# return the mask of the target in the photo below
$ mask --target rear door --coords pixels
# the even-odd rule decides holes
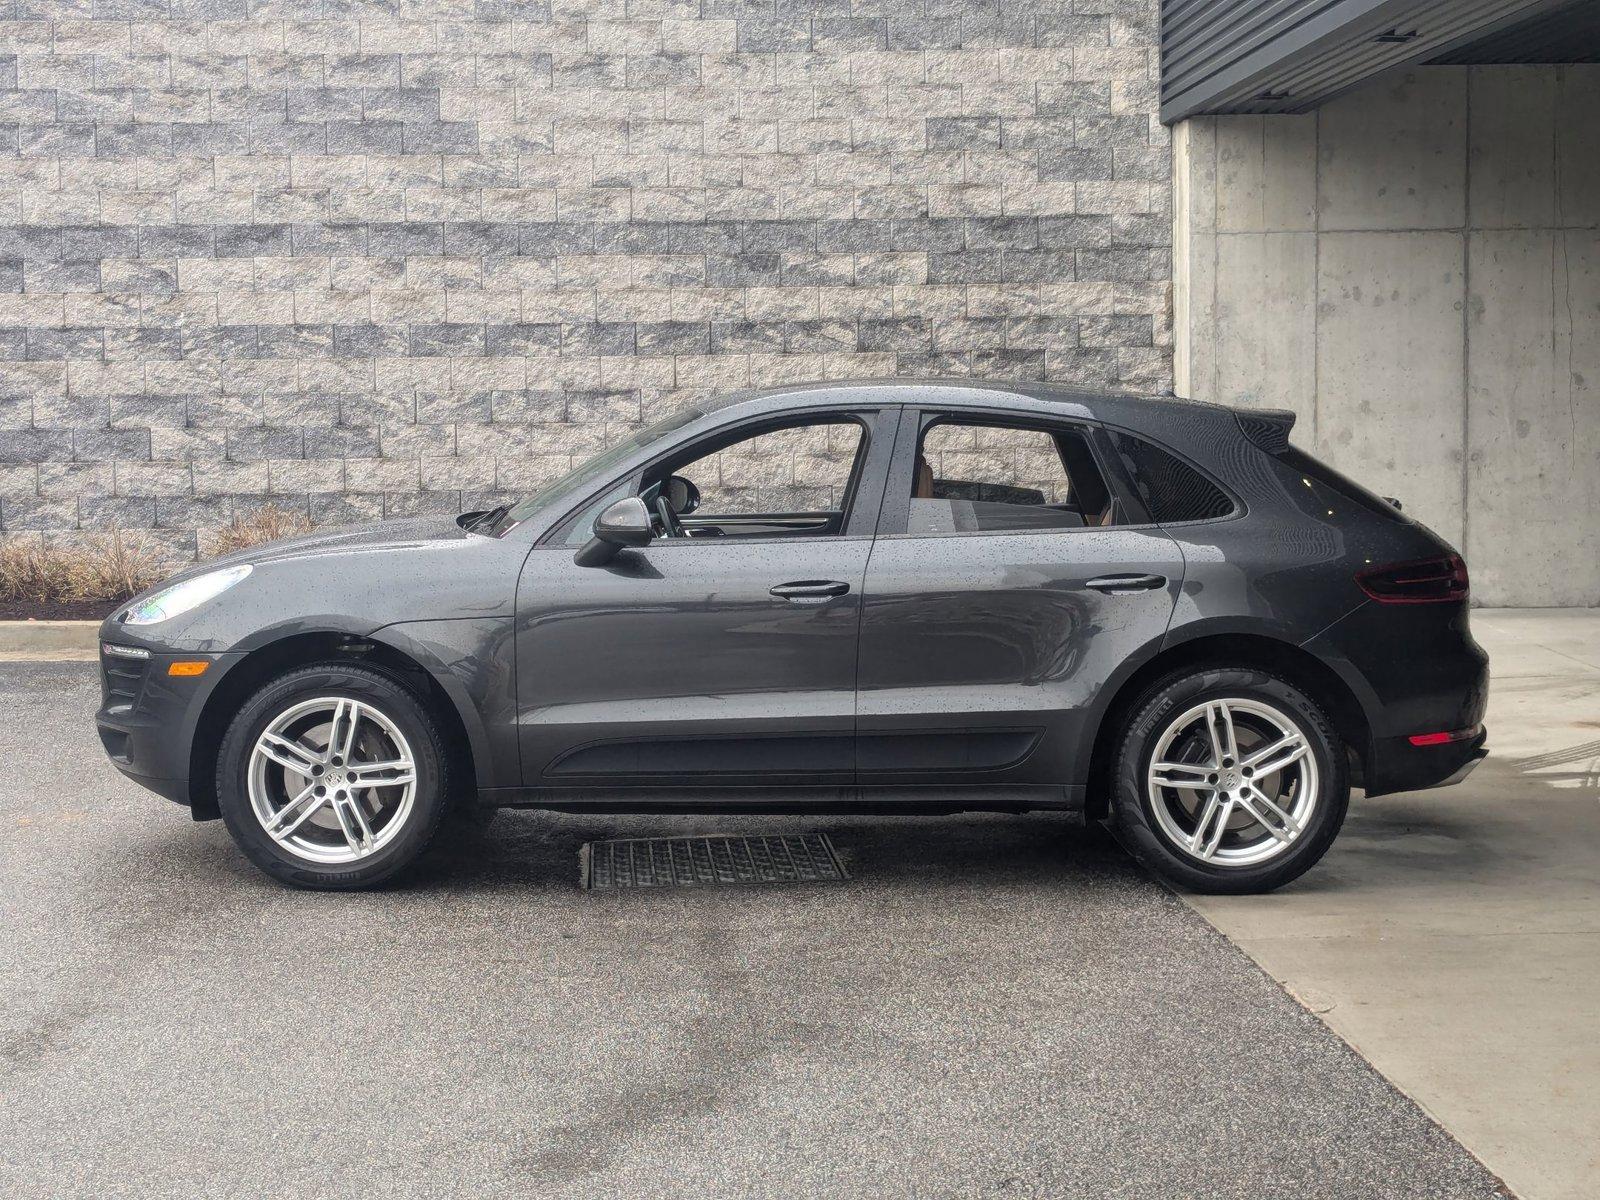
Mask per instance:
[[[931,409],[905,413],[885,495],[878,536],[866,574],[857,697],[857,765],[860,784],[1031,786],[1081,785],[1086,769],[1085,723],[1105,681],[1124,659],[1163,638],[1183,577],[1183,561],[1176,544],[1111,489],[1098,434],[1092,425],[993,410]]]

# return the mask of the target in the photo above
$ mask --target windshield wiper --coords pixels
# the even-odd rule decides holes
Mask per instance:
[[[476,532],[495,525],[509,512],[511,505],[506,503],[482,513],[466,527],[471,532]]]

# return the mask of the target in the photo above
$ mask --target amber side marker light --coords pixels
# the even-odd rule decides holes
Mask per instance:
[[[167,670],[168,676],[185,677],[194,677],[202,675],[208,668],[210,662],[203,660],[181,660],[170,663]]]

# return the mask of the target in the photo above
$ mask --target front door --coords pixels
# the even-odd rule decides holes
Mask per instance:
[[[694,494],[696,507],[662,514],[661,536],[643,548],[623,551],[603,567],[579,567],[571,559],[587,532],[587,518],[568,535],[533,549],[518,590],[517,691],[524,783],[537,788],[731,788],[800,784],[848,785],[853,781],[855,675],[863,586],[898,410],[832,411],[750,430],[734,428],[675,451],[605,496],[637,491],[652,509]]]
[[[1063,787],[1083,783],[1087,714],[1103,684],[1126,658],[1163,638],[1183,575],[1183,560],[1173,540],[1153,526],[1141,525],[1107,485],[1088,426],[985,411],[908,413],[867,577],[859,672],[858,771],[861,784]]]

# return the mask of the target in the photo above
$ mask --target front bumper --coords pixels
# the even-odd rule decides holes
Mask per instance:
[[[221,656],[167,651],[114,636],[102,636],[100,658],[102,702],[96,716],[97,733],[112,764],[129,779],[179,804],[190,805],[190,756],[195,729],[206,699],[222,674]],[[211,664],[201,676],[170,676],[167,669],[175,661],[206,660]],[[149,658],[138,659],[108,655],[103,648],[107,642],[148,651]]]

